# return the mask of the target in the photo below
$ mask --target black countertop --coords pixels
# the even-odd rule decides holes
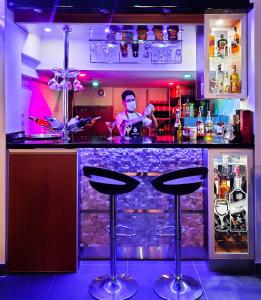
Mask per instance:
[[[254,149],[254,144],[228,143],[223,140],[219,139],[214,139],[213,141],[209,142],[204,141],[202,142],[197,141],[193,142],[188,142],[178,143],[174,141],[174,137],[172,136],[145,137],[141,138],[133,138],[129,141],[124,140],[120,137],[114,137],[112,141],[108,141],[103,137],[95,137],[79,136],[77,137],[72,137],[71,141],[65,141],[62,139],[45,139],[47,140],[39,139],[35,139],[31,140],[27,139],[14,139],[11,141],[7,142],[7,149],[23,149],[46,148],[63,148],[67,149],[80,148],[210,148],[208,149],[217,148],[230,148],[234,149],[237,148]]]

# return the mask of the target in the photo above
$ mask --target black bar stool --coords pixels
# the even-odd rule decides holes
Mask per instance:
[[[163,275],[157,279],[154,285],[154,290],[161,298],[171,300],[177,299],[181,300],[190,299],[198,299],[202,294],[202,289],[200,283],[192,277],[181,274],[181,237],[180,206],[180,196],[183,195],[189,194],[197,190],[202,184],[202,179],[206,177],[208,173],[208,169],[204,167],[196,167],[194,168],[190,168],[174,171],[160,176],[152,180],[151,182],[155,189],[163,193],[174,195],[175,205],[175,217],[176,221],[175,226],[175,234],[176,266],[174,275]]]
[[[123,174],[113,171],[101,168],[85,166],[83,169],[84,175],[88,177],[91,186],[96,190],[101,193],[110,195],[110,252],[111,270],[110,275],[105,275],[99,276],[92,280],[89,289],[91,295],[97,299],[113,299],[115,300],[128,299],[136,293],[138,286],[136,280],[131,276],[124,274],[117,274],[116,265],[117,256],[116,249],[116,240],[117,236],[134,236],[134,234],[116,234],[117,212],[117,202],[116,195],[122,194],[130,192],[136,188],[141,183],[133,178]],[[126,226],[120,226],[126,229]]]

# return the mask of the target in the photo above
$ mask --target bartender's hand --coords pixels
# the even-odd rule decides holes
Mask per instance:
[[[92,119],[90,123],[86,124],[86,126],[90,127],[94,125],[96,122],[96,120]]]

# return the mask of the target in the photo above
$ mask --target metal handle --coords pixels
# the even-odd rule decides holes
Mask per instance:
[[[123,228],[128,230],[132,233],[124,233],[116,232],[116,236],[119,237],[133,237],[137,235],[136,231],[132,228],[128,226],[118,224],[116,227],[116,231],[117,230],[121,228]],[[106,230],[108,232],[110,232],[110,225],[107,225]]]

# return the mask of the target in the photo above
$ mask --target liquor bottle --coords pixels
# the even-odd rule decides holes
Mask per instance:
[[[228,75],[228,74],[227,70],[224,75],[224,80],[223,89],[224,93],[230,93],[231,91],[231,84],[230,79]]]
[[[247,195],[242,189],[242,177],[240,171],[240,167],[238,164],[234,169],[234,173],[235,175],[234,180],[234,184],[233,189],[229,195],[229,201],[230,213],[232,217],[230,226],[230,230],[233,231],[238,231],[236,232],[244,231],[246,230],[245,226],[241,226],[240,225],[241,222],[241,225],[244,223],[243,219],[239,224],[235,223],[235,220],[239,221],[240,217],[239,214],[241,214],[246,215],[247,207]]]
[[[190,117],[190,107],[189,98],[187,98],[185,105],[185,109],[184,116],[186,117]]]
[[[137,42],[132,42],[131,46],[132,50],[132,53],[133,57],[137,58],[139,55],[139,43]]]
[[[176,139],[177,137],[177,133],[180,122],[180,112],[178,107],[176,110],[176,115],[173,131],[174,131],[173,134]]]
[[[204,138],[204,124],[202,120],[202,117],[201,112],[199,109],[198,115],[198,119],[196,123],[197,133],[197,139],[199,140],[203,140]]]
[[[240,93],[240,82],[239,75],[236,71],[236,65],[232,65],[232,71],[233,71],[230,77],[231,87],[231,93]]]
[[[222,93],[223,93],[224,76],[224,73],[221,68],[222,67],[220,63],[218,66],[218,67],[216,75],[216,79],[217,91],[219,94]]]
[[[194,118],[194,103],[190,103],[190,117],[193,118]]]
[[[120,44],[120,49],[122,57],[126,58],[127,56],[128,58],[128,44],[124,41],[123,40]]]
[[[229,193],[230,189],[229,185],[230,181],[230,177],[228,173],[228,167],[227,165],[223,165],[222,168],[222,173],[220,177],[220,181],[219,192],[220,192],[219,197],[224,200],[228,201],[229,199]]]
[[[217,55],[223,57],[223,56],[227,56],[228,54],[228,50],[227,48],[228,44],[227,39],[225,39],[223,34],[221,34],[220,37],[217,42]]]
[[[211,33],[210,32],[209,39],[209,57],[214,57],[215,49],[215,38],[213,34]]]
[[[51,129],[51,127],[52,127],[50,122],[48,120],[42,119],[37,118],[32,116],[29,116],[29,119],[32,120],[39,125],[46,128]]]
[[[234,29],[233,37],[231,43],[231,52],[234,53],[238,53],[240,49],[240,38],[238,33],[237,32],[237,27],[232,28]]]
[[[67,131],[74,131],[72,132],[78,131],[83,128],[88,124],[91,123],[92,119],[93,118],[88,117],[84,118],[79,118],[79,116],[77,116],[73,118],[67,123],[66,128]]]
[[[207,118],[205,124],[205,130],[206,140],[212,140],[213,138],[213,121],[211,119],[210,111],[208,111],[207,116]]]
[[[218,169],[216,168],[214,168],[214,196],[217,198],[219,198],[219,176]]]
[[[177,132],[177,142],[180,143],[182,142],[182,127],[181,122],[179,122]]]

